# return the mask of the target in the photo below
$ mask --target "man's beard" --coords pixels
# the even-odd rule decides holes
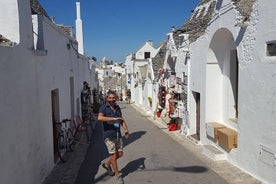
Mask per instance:
[[[117,101],[109,101],[109,104],[112,106],[114,106],[116,102]]]

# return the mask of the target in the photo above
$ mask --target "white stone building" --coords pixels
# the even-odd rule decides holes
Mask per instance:
[[[125,62],[127,75],[126,76],[127,86],[131,91],[131,101],[135,103],[135,104],[139,106],[143,106],[148,104],[147,100],[148,96],[148,91],[147,86],[145,86],[146,79],[148,68],[147,70],[149,60],[155,56],[158,50],[153,47],[153,43],[152,41],[148,41],[143,45],[134,53],[127,56]]]
[[[187,135],[197,139],[199,145],[203,145],[205,154],[216,160],[225,159],[241,169],[251,174],[265,183],[276,183],[276,151],[275,102],[276,98],[275,94],[276,44],[275,40],[276,30],[274,7],[276,2],[272,0],[250,0],[246,1],[238,0],[202,0],[182,27],[168,34],[167,45],[156,52],[162,52],[163,57],[158,57],[158,53],[149,61],[148,74],[155,74],[147,78],[146,84],[153,84],[153,97],[156,96],[157,86],[163,86],[167,89],[175,90],[177,86],[170,85],[170,78],[175,74],[176,82],[180,79],[183,90],[187,92],[188,128]],[[134,63],[129,55],[130,64],[127,70],[130,74],[135,74]],[[143,88],[138,94],[149,94],[149,89]],[[163,81],[157,68],[163,69]],[[142,104],[142,99],[136,99],[138,105]],[[131,80],[131,87],[136,83]],[[217,150],[216,154],[210,150]],[[157,62],[158,67],[154,66]]]
[[[108,91],[109,90],[113,90],[117,92],[119,96],[120,94],[123,100],[124,98],[125,100],[126,93],[125,95],[126,84],[125,79],[126,71],[125,64],[123,63],[115,63],[107,61],[106,62],[105,57],[102,62],[97,64],[96,71],[98,75],[99,83],[100,92],[101,91],[104,93]]]
[[[0,75],[0,82],[1,86],[0,95],[0,114],[2,121],[0,128],[0,138],[1,143],[0,160],[1,169],[0,176],[0,183],[10,184],[19,183],[37,184],[42,182],[52,169],[57,161],[57,156],[54,143],[55,137],[54,131],[55,127],[55,123],[65,118],[71,118],[80,113],[80,95],[83,81],[87,81],[93,90],[94,78],[95,74],[93,65],[88,58],[78,53],[78,45],[76,40],[49,19],[46,13],[36,0],[2,0],[0,3],[1,8],[0,15],[0,32],[1,36],[0,41],[0,66],[1,70]]]
[[[196,135],[200,144],[204,146],[204,151],[208,156],[214,157],[206,145],[212,146],[217,150],[221,151],[222,159],[226,159],[243,170],[246,171],[266,183],[275,183],[276,179],[276,144],[275,109],[275,71],[276,67],[275,52],[276,25],[274,21],[276,17],[274,9],[276,2],[272,0],[253,1],[209,0],[205,0],[200,3],[191,17],[179,31],[189,34],[190,45],[189,50],[190,55],[189,90],[189,95],[190,133]],[[225,126],[221,129],[217,126]],[[215,122],[219,124],[211,123]]]

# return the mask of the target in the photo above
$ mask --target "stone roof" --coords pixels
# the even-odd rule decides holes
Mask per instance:
[[[0,34],[0,45],[5,46],[11,46],[13,43],[11,41]]]
[[[210,20],[211,21],[214,11],[216,5],[216,1],[214,0],[202,0],[196,8],[189,19],[177,30],[176,29],[174,36],[176,46],[177,45],[179,45],[179,40],[178,35],[182,33],[186,33],[189,34],[189,39],[190,43],[194,42],[198,38],[204,34],[206,29],[209,25]],[[208,2],[209,6],[202,6],[206,4],[207,4]],[[206,9],[207,7],[207,11]]]
[[[36,14],[43,15],[48,18],[50,19],[50,18],[47,13],[38,0],[30,0],[31,10],[32,14]]]
[[[105,88],[111,89],[112,90],[116,89],[117,79],[118,81],[117,77],[105,77],[103,81]]]
[[[147,75],[147,71],[148,65],[143,65],[145,66],[139,66],[139,68],[141,76],[141,81],[142,79],[141,83],[144,83],[146,79]]]
[[[125,75],[122,75],[121,78],[117,76],[109,77],[105,77],[103,80],[104,85],[106,89],[107,89],[107,88],[112,90],[116,89],[116,87],[121,85],[122,83],[122,89],[124,89],[124,87],[126,84],[126,82]]]
[[[235,6],[235,7],[244,18],[244,20],[248,20],[253,9],[253,6],[256,0],[232,0],[232,1]]]
[[[30,0],[32,14],[44,15],[44,16],[48,18],[52,21],[52,20],[48,15],[46,11],[42,6],[38,0]],[[72,37],[73,37],[72,26],[66,26],[62,24],[56,24],[58,27],[65,31],[65,33]]]
[[[161,76],[159,72],[160,68],[162,68],[164,64],[165,55],[164,53],[161,57],[159,53],[157,53],[155,57],[152,60],[152,66],[154,74],[154,77],[155,81],[159,81],[158,80],[160,77]],[[163,42],[162,45],[159,51],[160,53],[160,50],[166,51],[164,50],[166,50],[167,42]]]
[[[73,31],[72,33],[73,26],[68,26],[61,24],[56,24],[58,27],[65,31],[65,33],[72,37],[73,35]]]
[[[179,43],[179,34],[184,33],[189,34],[189,39],[190,43],[194,42],[195,41],[201,36],[205,33],[205,31],[209,25],[215,13],[215,9],[221,8],[217,6],[222,3],[222,0],[201,0],[201,1],[195,9],[195,10],[190,17],[179,29],[174,32],[174,37],[175,43],[178,47]],[[248,20],[252,11],[255,0],[232,0],[234,7],[240,14],[243,18],[244,21]]]

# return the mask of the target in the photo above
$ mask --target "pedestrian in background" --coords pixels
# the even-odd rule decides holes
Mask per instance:
[[[90,99],[89,90],[89,85],[85,80],[83,83],[83,88],[81,92],[81,107],[82,119],[85,123],[85,121],[89,121],[89,101],[90,103],[89,97]]]
[[[131,92],[129,88],[127,91],[127,96],[128,104],[130,104],[131,96]]]
[[[117,96],[115,92],[111,91],[107,91],[106,103],[101,106],[99,112],[98,116],[98,120],[103,122],[103,128],[104,132],[103,133],[104,141],[107,147],[107,149],[110,155],[110,157],[105,160],[102,164],[102,167],[106,169],[109,175],[113,176],[115,174],[116,178],[115,183],[120,184],[124,184],[124,182],[122,176],[119,172],[118,168],[117,159],[118,159],[123,156],[123,143],[121,131],[121,126],[122,126],[125,132],[125,138],[129,139],[129,131],[125,121],[122,116],[122,113],[120,108],[118,104],[117,106],[116,100]]]

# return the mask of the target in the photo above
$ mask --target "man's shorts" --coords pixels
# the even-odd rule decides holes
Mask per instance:
[[[106,146],[108,150],[109,154],[113,154],[117,152],[123,151],[123,143],[122,138],[118,139],[112,139],[106,138],[105,141]]]

